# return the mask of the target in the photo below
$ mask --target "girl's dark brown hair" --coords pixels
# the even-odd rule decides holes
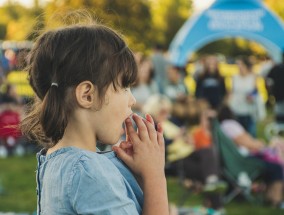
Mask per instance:
[[[30,138],[42,143],[47,148],[53,146],[62,138],[70,116],[73,112],[77,105],[75,98],[75,88],[80,83],[87,80],[91,81],[97,88],[101,104],[103,103],[106,90],[111,83],[116,91],[118,87],[128,87],[135,82],[137,74],[137,68],[133,54],[119,35],[108,27],[96,24],[87,25],[74,25],[45,32],[36,41],[29,55],[27,70],[29,74],[29,80],[32,87],[36,94],[35,102],[30,108],[29,114],[22,122],[21,128],[23,133]]]

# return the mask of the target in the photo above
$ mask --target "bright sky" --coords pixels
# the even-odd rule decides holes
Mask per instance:
[[[23,5],[28,6],[26,7],[31,7],[33,4],[34,0],[10,0],[12,2],[18,2],[22,4]],[[8,0],[0,0],[0,5],[2,5],[8,1]],[[40,3],[43,3],[49,1],[47,0],[39,0]]]
[[[197,12],[205,9],[209,7],[215,0],[193,0],[193,3],[195,11],[197,11]]]
[[[193,0],[194,4],[195,10],[198,11],[205,9],[213,2],[216,0]],[[18,2],[26,6],[32,6],[34,0],[10,0],[14,2]],[[2,5],[6,2],[8,1],[6,0],[0,0],[0,5]],[[40,0],[41,3],[43,3],[47,1],[48,0]]]

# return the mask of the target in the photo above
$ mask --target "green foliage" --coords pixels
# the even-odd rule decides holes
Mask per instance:
[[[141,0],[131,0],[125,1],[111,0],[99,1],[77,0],[66,0],[60,1],[54,0],[49,3],[45,8],[46,14],[46,20],[49,20],[53,15],[54,11],[58,11],[60,13],[67,13],[75,9],[83,9],[85,8],[94,13],[96,18],[101,22],[110,26],[118,30],[124,34],[129,43],[131,47],[137,50],[145,50],[149,46],[149,42],[152,39],[148,37],[151,30],[151,17],[149,7],[145,1]]]
[[[42,12],[42,10],[38,8],[27,8],[19,4],[12,4],[10,3],[5,5],[0,8],[0,16],[1,18],[0,23],[1,27],[0,32],[0,40],[25,40],[27,39],[29,34],[33,31],[33,25],[34,27],[36,21],[35,19],[38,14]]]
[[[150,4],[152,19],[152,44],[158,43],[162,45],[167,48],[171,41],[179,29],[187,19],[191,16],[192,10],[192,0],[151,0]]]
[[[38,5],[39,0],[35,0],[35,6],[32,8],[27,8],[22,5],[10,2],[0,8],[0,39],[17,40],[32,39],[36,38],[41,30],[45,28],[51,28],[60,24],[59,19],[63,19],[65,23],[72,23],[73,20],[64,19],[65,15],[77,9],[86,9],[94,13],[95,19],[116,29],[120,32],[125,35],[127,41],[132,49],[136,51],[144,51],[149,50],[155,43],[160,43],[167,47],[178,30],[191,13],[191,0],[95,0],[52,0],[42,7]]]
[[[7,25],[5,24],[0,23],[0,40],[5,38],[5,36],[7,32]]]
[[[165,22],[167,23],[167,27],[165,32],[166,38],[165,43],[166,45],[170,44],[176,33],[190,16],[191,15],[192,1],[186,0],[187,1],[181,0],[174,0],[176,1],[171,1],[171,2],[167,10],[167,12],[165,18]]]

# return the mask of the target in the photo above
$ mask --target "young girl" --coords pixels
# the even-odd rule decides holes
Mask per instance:
[[[135,100],[131,93],[129,86],[135,82],[137,70],[133,54],[119,35],[112,30],[102,25],[74,25],[56,30],[47,31],[39,37],[30,53],[28,67],[30,83],[36,94],[36,100],[29,114],[22,123],[22,129],[23,133],[41,143],[45,147],[37,156],[38,161],[37,176],[37,194],[38,198],[37,213],[50,215],[67,214],[130,215],[142,214],[147,215],[168,214],[166,183],[164,172],[164,143],[161,125],[156,132],[153,120],[150,115],[146,115],[146,120],[134,114],[133,118],[138,128],[138,133],[133,129],[130,118],[132,114],[131,107],[135,104]],[[113,145],[118,141],[123,132],[122,123],[126,123],[127,140],[120,145],[112,147],[116,153],[99,153],[96,147],[97,142]],[[122,163],[120,159],[127,165],[129,169]]]

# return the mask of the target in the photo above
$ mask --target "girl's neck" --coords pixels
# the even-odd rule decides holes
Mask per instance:
[[[69,147],[73,146],[78,148],[90,151],[96,151],[96,136],[90,124],[88,124],[88,120],[83,121],[84,117],[82,117],[79,121],[72,119],[70,119],[66,128],[62,139],[53,147],[48,150],[48,154],[53,152],[61,148]]]
[[[96,152],[96,144],[89,145],[83,144],[80,142],[82,141],[78,142],[71,140],[63,140],[65,139],[61,140],[54,146],[48,149],[47,154],[50,154],[62,148],[70,147],[74,147],[85,150]]]

